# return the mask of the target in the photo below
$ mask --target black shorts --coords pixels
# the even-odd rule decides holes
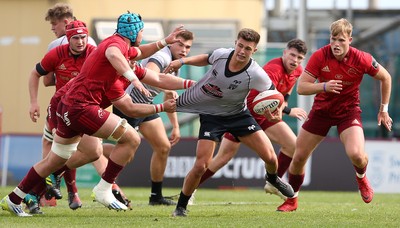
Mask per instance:
[[[149,116],[138,118],[134,118],[127,116],[119,110],[117,108],[113,107],[113,113],[117,115],[122,118],[126,119],[127,121],[131,126],[137,130],[138,130],[139,125],[143,122],[149,121],[161,117],[157,114],[153,114]]]
[[[206,139],[219,142],[222,136],[226,131],[230,133],[237,138],[238,137],[245,136],[253,133],[259,130],[262,130],[258,123],[255,120],[248,110],[247,110],[238,114],[230,116],[220,116],[208,115],[200,114],[200,127],[199,132],[198,139]]]

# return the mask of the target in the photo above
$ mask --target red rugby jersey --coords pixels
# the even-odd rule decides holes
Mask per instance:
[[[379,72],[379,65],[370,54],[351,47],[343,60],[339,62],[333,55],[330,45],[326,45],[313,53],[308,62],[305,71],[309,74],[314,77],[320,82],[325,82],[331,80],[343,80],[343,89],[340,94],[332,93],[317,93],[314,99],[313,109],[322,111],[326,115],[334,117],[340,117],[346,115],[346,113],[356,111],[361,111],[359,106],[360,102],[359,95],[359,87],[365,73],[374,77]]]
[[[54,72],[56,80],[56,91],[62,87],[72,78],[76,77],[79,73],[84,63],[88,56],[96,47],[92,45],[88,44],[86,49],[84,52],[77,56],[72,55],[69,50],[69,44],[65,44],[52,49],[48,52],[40,62],[40,67],[43,69],[38,69],[40,74],[44,75],[50,72]]]
[[[124,89],[116,90],[114,94],[108,94],[108,92],[119,77],[123,77],[118,73],[105,56],[106,48],[113,46],[119,48],[122,54],[126,57],[127,61],[129,57],[136,56],[137,52],[133,48],[129,50],[129,45],[124,40],[122,36],[116,34],[107,38],[100,43],[97,48],[86,60],[78,77],[75,79],[71,88],[62,99],[63,103],[67,105],[77,105],[81,106],[92,105],[99,105],[102,103],[105,95],[111,101],[120,98],[124,93]],[[141,68],[137,68],[135,72],[140,80],[143,76],[144,78],[145,70]]]

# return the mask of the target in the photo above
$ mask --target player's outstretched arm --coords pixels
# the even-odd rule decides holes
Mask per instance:
[[[169,66],[165,68],[163,72],[166,73],[171,73],[178,70],[179,69],[184,65],[202,66],[206,66],[209,65],[208,60],[208,54],[199,54],[201,55],[192,56],[178,59],[170,62]]]
[[[162,89],[171,90],[185,89],[190,87],[195,84],[194,80],[183,79],[170,74],[158,73],[150,69],[147,69],[146,74],[142,80],[141,78],[141,81],[149,85],[157,87]]]
[[[125,94],[123,97],[112,102],[112,104],[127,116],[135,118],[148,116],[156,113],[163,112],[175,112],[176,110],[176,100],[172,99],[170,99],[161,104],[151,104],[133,103],[132,100],[128,94]]]
[[[152,55],[169,44],[172,44],[176,42],[179,42],[180,40],[176,38],[177,34],[183,30],[183,25],[179,25],[181,26],[176,27],[168,36],[161,40],[152,43],[140,45],[139,47],[132,47],[137,49],[138,53],[138,55],[133,59],[135,60],[139,60],[144,59],[151,56]]]

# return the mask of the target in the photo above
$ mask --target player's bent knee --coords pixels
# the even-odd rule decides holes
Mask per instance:
[[[67,144],[66,145],[55,142],[53,142],[52,145],[51,150],[56,154],[62,158],[67,159],[69,159],[72,155],[77,149],[79,143]]]
[[[111,134],[107,139],[111,141],[118,142],[125,133],[127,130],[129,124],[128,123],[126,119],[120,119],[119,123],[117,125]]]
[[[132,148],[133,149],[137,149],[139,146],[141,142],[141,138],[139,134],[132,128],[128,128],[123,137],[124,139],[124,141],[121,140],[117,143],[125,143],[129,144]]]
[[[90,162],[92,162],[98,160],[101,156],[102,152],[101,154],[101,151],[97,150],[96,152],[90,153],[86,153],[85,155]]]

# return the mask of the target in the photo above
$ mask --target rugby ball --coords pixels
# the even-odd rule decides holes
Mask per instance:
[[[260,115],[264,115],[264,113],[268,108],[272,114],[272,112],[273,112],[284,103],[284,98],[282,94],[276,90],[266,90],[266,91],[259,93],[254,99],[252,103],[253,109],[254,112]]]

